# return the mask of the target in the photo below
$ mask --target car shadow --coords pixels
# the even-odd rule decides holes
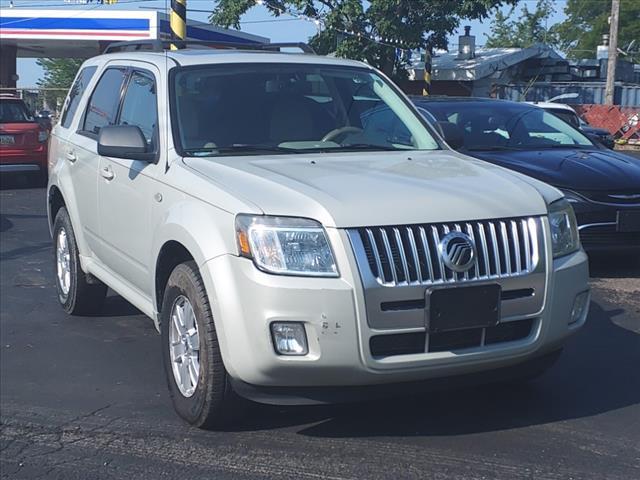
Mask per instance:
[[[623,252],[595,252],[589,254],[589,261],[590,277],[595,278],[640,278],[640,255],[636,254],[630,254]]]
[[[0,233],[5,232],[11,229],[14,225],[14,222],[10,219],[41,219],[39,218],[46,219],[48,215],[42,215],[20,214],[0,214]]]
[[[26,257],[35,256],[41,253],[46,251],[51,250],[51,241],[40,243],[16,248],[12,250],[7,251],[0,253],[0,261],[14,260]]]
[[[365,403],[336,406],[304,407],[278,407],[253,405],[244,424],[233,430],[256,430],[300,426],[299,434],[314,437],[340,438],[346,437],[407,436],[448,436],[504,430],[592,416],[640,403],[640,380],[631,365],[640,365],[640,335],[614,325],[612,318],[622,313],[620,309],[606,310],[593,302],[589,321],[582,332],[569,341],[561,358],[551,370],[535,381],[523,384],[497,384],[478,387],[434,392],[417,396]]]
[[[103,306],[100,312],[86,316],[93,317],[122,317],[142,315],[144,314],[121,296],[113,292],[105,298]]]
[[[46,187],[40,174],[30,173],[2,173],[0,176],[0,190],[15,189],[21,189],[44,188]]]
[[[13,222],[6,217],[8,216],[0,214],[0,232],[5,232],[9,230],[13,227]]]

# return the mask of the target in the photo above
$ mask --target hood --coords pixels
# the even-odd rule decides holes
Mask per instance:
[[[582,126],[580,129],[585,133],[601,136],[611,136],[611,133],[607,130],[602,128],[587,126]]]
[[[498,165],[515,170],[560,188],[564,188],[576,191],[590,190],[617,191],[637,190],[640,185],[640,160],[626,155],[609,150],[553,149],[524,151],[503,151],[471,152],[474,156]]]
[[[470,220],[543,214],[547,211],[545,200],[538,187],[517,174],[450,151],[427,152],[380,152],[296,155],[282,155],[222,158],[185,158],[184,163],[233,195],[257,206],[266,214],[304,217],[315,219],[329,227],[352,227]],[[555,191],[543,194],[557,197],[559,193]]]

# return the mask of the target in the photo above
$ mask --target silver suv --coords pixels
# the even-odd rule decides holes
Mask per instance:
[[[587,257],[580,246],[573,211],[558,190],[527,177],[456,153],[428,126],[404,95],[380,72],[363,63],[305,54],[187,48],[175,51],[129,51],[125,48],[86,61],[76,77],[59,124],[53,129],[49,159],[48,211],[55,250],[58,297],[68,314],[98,313],[109,286],[151,318],[160,332],[168,387],[178,414],[194,426],[212,427],[235,419],[243,398],[269,403],[311,403],[334,402],[427,388],[446,376],[448,386],[461,380],[483,381],[491,375],[523,378],[540,373],[554,361],[565,340],[585,322],[589,301]]]

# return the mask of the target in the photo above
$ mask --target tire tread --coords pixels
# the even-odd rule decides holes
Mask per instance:
[[[62,207],[57,213],[54,222],[53,236],[54,250],[54,262],[55,262],[57,234],[58,230],[62,227],[66,230],[71,259],[72,270],[71,287],[65,299],[56,279],[59,300],[66,312],[71,315],[89,315],[99,313],[103,306],[107,291],[107,286],[101,283],[87,283],[87,276],[84,272],[81,267],[75,234],[69,215],[65,207]]]

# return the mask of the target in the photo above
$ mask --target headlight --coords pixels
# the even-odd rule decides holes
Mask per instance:
[[[572,207],[566,199],[562,199],[552,203],[549,207],[549,220],[551,232],[553,255],[554,259],[571,253],[581,248],[580,247],[576,218]]]
[[[569,203],[574,204],[583,203],[587,203],[587,200],[585,199],[580,195],[572,191],[568,190],[560,189],[565,196],[565,198]]]
[[[269,273],[285,275],[293,275],[327,277],[335,277],[339,276],[335,261],[323,227],[317,222],[309,219],[285,217],[238,215],[236,219],[236,231],[239,250],[241,255],[252,259],[259,269]]]

